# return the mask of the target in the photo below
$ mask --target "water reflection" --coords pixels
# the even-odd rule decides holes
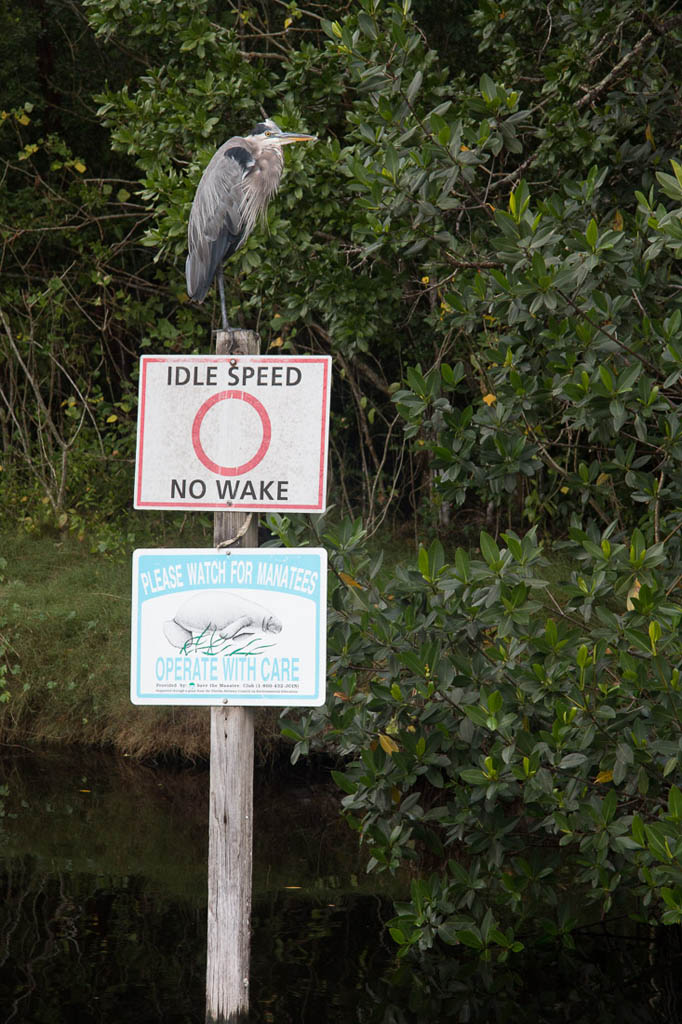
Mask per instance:
[[[206,928],[207,772],[151,769],[111,757],[53,755],[5,759],[3,781],[9,790],[0,824],[4,898],[0,910],[0,1003],[8,1022],[126,1022],[130,1024],[195,1022],[203,1020]],[[353,838],[338,818],[336,798],[319,782],[293,777],[285,783],[259,782],[255,794],[252,996],[254,1021],[356,1021],[368,981],[381,975],[393,951],[383,941],[383,921],[391,915],[388,901],[373,895]]]
[[[374,987],[374,1011],[366,1020],[376,1024],[424,1024],[440,1022],[487,1024],[679,1024],[682,1019],[682,945],[678,928],[638,930],[621,921],[624,930],[616,935],[600,928],[577,934],[574,951],[549,946],[537,948],[515,958],[509,966],[492,970],[463,963],[454,956],[424,958],[417,973],[410,964],[391,971]]]
[[[164,1021],[179,1022],[197,1020],[196,1008],[201,1005],[200,973],[203,965],[199,940],[203,914],[181,901],[170,902],[158,893],[148,891],[145,879],[135,876],[120,880],[72,873],[45,874],[32,857],[11,863],[7,873],[7,895],[2,912],[3,949],[0,976],[0,1004],[7,1010],[6,1022],[64,1022]]]
[[[0,905],[0,1021],[15,1024],[191,1024],[203,1022],[206,926],[207,772],[150,769],[113,757],[71,754],[4,759],[0,780],[8,789],[0,822],[2,901]],[[397,962],[383,925],[392,914],[388,895],[375,892],[376,880],[365,876],[353,836],[338,819],[336,796],[321,782],[294,775],[282,782],[259,781],[255,796],[254,893],[251,983],[254,1024],[437,1024],[444,1022],[551,1024],[678,1024],[682,1019],[682,946],[679,929],[649,930],[626,924],[616,937],[601,929],[578,936],[575,951],[540,948],[491,973],[454,948],[416,964]]]

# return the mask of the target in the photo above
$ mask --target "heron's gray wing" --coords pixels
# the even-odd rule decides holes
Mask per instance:
[[[186,263],[187,291],[190,297],[199,302],[203,301],[222,261],[238,249],[245,237],[242,217],[244,180],[254,166],[254,160],[244,139],[235,136],[218,149],[205,169],[196,192],[190,215],[188,230],[188,255]]]

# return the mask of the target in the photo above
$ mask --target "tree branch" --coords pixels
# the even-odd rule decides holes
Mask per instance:
[[[621,59],[604,78],[589,90],[576,104],[576,109],[580,110],[589,105],[609,87],[627,67],[641,52],[653,38],[655,33],[649,29],[632,50]]]

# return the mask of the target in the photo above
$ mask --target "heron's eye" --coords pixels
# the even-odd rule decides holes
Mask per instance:
[[[265,131],[265,136],[268,137],[272,135],[272,132],[268,130],[269,131]]]

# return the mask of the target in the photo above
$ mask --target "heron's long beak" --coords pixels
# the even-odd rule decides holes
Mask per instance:
[[[281,144],[287,144],[305,141],[318,141],[317,137],[312,135],[292,132],[282,132],[277,138]]]

